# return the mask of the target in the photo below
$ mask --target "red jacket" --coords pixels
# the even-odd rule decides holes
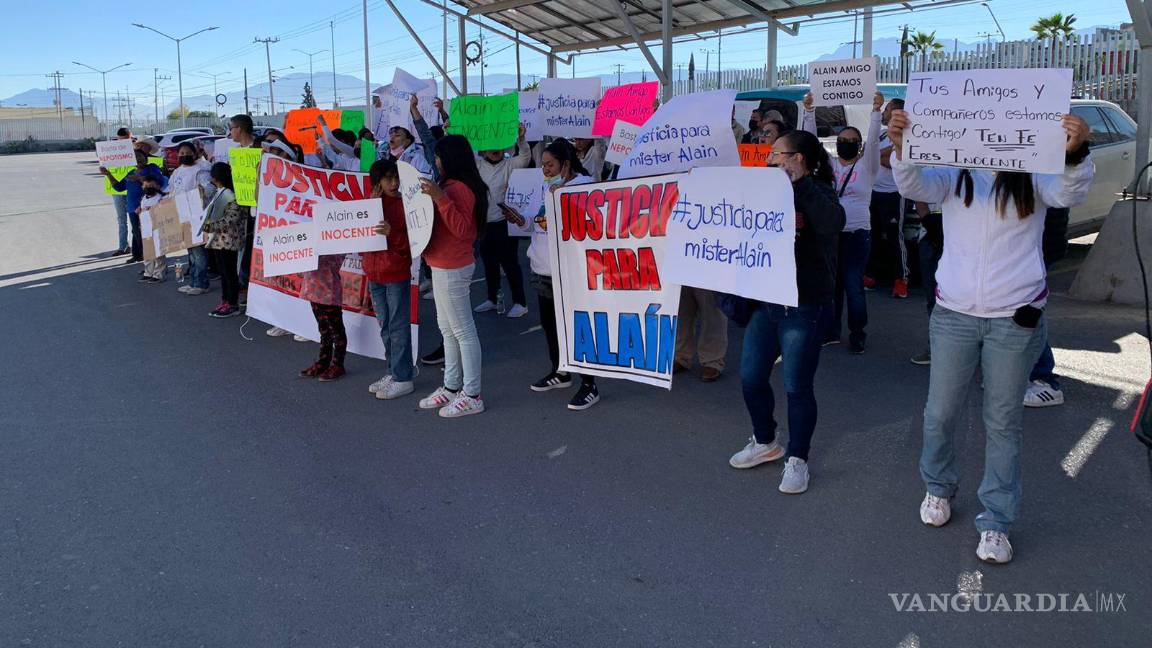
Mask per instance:
[[[406,283],[410,281],[412,260],[406,225],[404,206],[401,197],[382,197],[384,218],[391,228],[388,237],[388,250],[362,253],[363,269],[368,280],[375,283]]]
[[[474,257],[473,245],[477,237],[477,228],[474,214],[475,198],[470,188],[458,181],[448,180],[443,187],[444,195],[435,202],[435,217],[430,240],[424,252],[423,257],[430,267],[441,269],[459,269],[475,262]]]

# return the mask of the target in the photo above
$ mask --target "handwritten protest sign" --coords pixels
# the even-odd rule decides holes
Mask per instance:
[[[738,149],[740,156],[740,165],[746,167],[766,167],[768,158],[772,150],[772,145],[766,144],[739,144]]]
[[[320,121],[321,115],[329,128],[334,130],[338,128],[347,130],[358,136],[360,130],[364,127],[365,119],[363,111],[353,110],[322,110],[318,108],[303,108],[289,111],[285,116],[283,133],[290,142],[300,146],[305,154],[315,154],[320,150],[315,136],[321,134]]]
[[[213,146],[212,161],[228,163],[228,150],[239,146],[239,143],[229,138],[224,138],[214,141]]]
[[[179,192],[173,196],[181,222],[188,225],[188,238],[186,247],[192,247],[204,243],[200,229],[204,221],[206,214],[201,195],[199,190]]]
[[[96,151],[100,166],[108,168],[127,166],[135,166],[136,161],[133,143],[130,139],[117,139],[106,141],[95,141]]]
[[[515,145],[518,137],[519,119],[519,100],[516,92],[491,97],[479,96],[460,96],[452,99],[449,112],[450,117],[448,130],[452,133],[463,135],[468,138],[474,151],[501,150]]]
[[[615,164],[622,164],[630,154],[642,127],[619,119],[616,124],[605,154],[605,161]]]
[[[660,107],[644,125],[629,156],[622,162],[618,177],[631,178],[656,174],[687,171],[695,167],[708,166],[739,166],[740,159],[731,128],[731,112],[736,90],[717,90],[677,96]]]
[[[570,138],[592,138],[593,123],[600,96],[600,78],[560,79],[546,78],[539,81],[540,101],[539,105],[542,134]]]
[[[415,135],[416,133],[411,116],[410,107],[410,98],[414,93],[419,99],[417,110],[429,126],[443,123],[433,103],[436,96],[436,84],[434,80],[420,79],[396,67],[392,83],[376,89],[373,93],[382,99],[378,117],[377,136],[381,138],[385,137],[388,129],[394,126],[399,126],[407,129]]]
[[[679,182],[679,195],[668,224],[666,255],[661,266],[665,281],[741,295],[756,300],[795,307],[798,302],[795,257],[795,213],[791,181],[783,170],[770,168],[709,168],[694,169]]]
[[[760,104],[760,100],[739,100],[734,102],[735,112],[733,118],[739,124],[746,127],[749,123],[751,119],[752,111],[759,108]]]
[[[520,122],[525,126],[525,137],[526,141],[541,141],[543,138],[539,115],[539,106],[540,96],[539,92],[524,91],[518,93],[519,113]]]
[[[809,62],[810,87],[815,106],[830,106],[864,104],[871,104],[876,91],[877,66],[875,57],[866,58]]]
[[[111,167],[106,167],[108,170],[117,181],[121,180],[136,168],[134,161],[131,166]],[[104,192],[108,195],[126,195],[127,191],[117,191],[112,187],[111,183],[106,176],[104,179]],[[157,166],[163,169],[164,159],[156,157],[149,157],[148,162]]]
[[[179,212],[174,200],[164,200],[153,206],[150,212],[153,235],[157,237],[159,254],[164,255],[180,252],[187,248]]]
[[[153,229],[150,210],[143,210],[140,215],[143,255],[143,259],[147,261],[155,260],[160,255],[159,248],[159,235]]]
[[[508,235],[525,237],[530,236],[533,220],[540,212],[548,187],[545,182],[542,170],[538,168],[513,169],[509,177],[507,190],[502,202],[519,213],[524,218],[525,223],[522,227],[508,221]]]
[[[399,178],[399,189],[405,210],[409,242],[412,257],[416,258],[422,254],[430,239],[434,220],[434,206],[431,197],[422,192],[420,179],[423,177],[417,169],[408,163],[401,161],[397,163]]]
[[[622,85],[607,89],[596,109],[592,135],[598,137],[611,137],[618,119],[636,125],[643,125],[655,110],[655,102],[659,93],[659,82],[648,82]]]
[[[229,150],[229,161],[232,171],[234,190],[238,204],[244,206],[256,206],[257,175],[261,161],[262,150],[257,148],[233,148]]]
[[[370,198],[372,188],[368,174],[302,165],[271,155],[262,157],[258,175],[258,206],[252,211],[256,216],[256,230],[251,263],[247,315],[314,340],[319,339],[317,326],[308,301],[300,298],[303,279],[298,273],[269,276],[265,274],[266,252],[265,245],[275,228],[303,223],[307,232],[315,234],[314,211],[320,203],[356,201]],[[349,341],[348,348],[351,352],[378,358],[384,358],[384,348],[379,336],[379,326],[374,317],[361,257],[358,253],[346,254],[340,273],[343,317]],[[307,257],[299,257],[294,261],[305,261]],[[315,268],[313,261],[305,267]]]
[[[683,175],[669,175],[639,179],[559,188],[546,203],[560,353],[560,370],[629,380],[671,388],[680,286],[665,279],[665,229],[677,197],[677,182]]]
[[[916,164],[950,166],[1036,173],[1061,173],[1064,167],[1066,138],[1061,125],[1062,116],[1070,111],[1072,71],[1067,69],[1033,68],[914,73],[909,80],[906,104],[910,126],[904,130],[902,159]]]
[[[306,222],[272,228],[263,233],[263,265],[265,278],[316,270],[318,266],[318,254],[315,248],[316,231],[312,222]]]
[[[316,231],[315,246],[317,254],[332,254],[387,250],[387,236],[375,234],[374,227],[383,220],[383,205],[379,199],[371,199],[320,203],[312,207],[313,219]]]

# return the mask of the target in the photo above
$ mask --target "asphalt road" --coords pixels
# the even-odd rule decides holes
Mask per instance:
[[[1150,369],[1139,309],[1075,302],[1063,296],[1083,246],[1053,276],[1052,332],[1069,404],[1026,414],[1025,499],[1010,566],[983,566],[974,556],[983,442],[979,388],[973,388],[957,443],[963,479],[953,522],[940,530],[923,527],[916,512],[924,490],[916,469],[928,371],[907,361],[927,340],[922,296],[900,302],[872,292],[870,350],[855,358],[840,347],[826,348],[816,382],[821,414],[812,452],[812,488],[801,497],[778,494],[779,464],[738,472],[726,464],[750,433],[736,374],[740,332],[733,328],[728,373],[715,385],[679,378],[672,392],[604,379],[601,404],[582,414],[565,410],[566,393],[533,394],[526,386],[547,368],[535,312],[519,321],[480,315],[487,413],[451,422],[417,410],[415,396],[392,404],[372,399],[365,387],[384,372],[380,361],[351,357],[347,379],[326,385],[294,377],[310,360],[315,346],[264,336],[261,322],[223,321],[206,317],[218,296],[184,297],[173,284],[138,285],[135,270],[103,255],[115,246],[115,217],[88,154],[0,156],[0,646],[500,646],[853,646],[1149,646],[1152,578],[1148,552],[1152,481],[1146,456],[1127,431],[1131,407]],[[1123,594],[1123,610],[1111,612],[898,612],[892,594],[954,594],[978,578],[984,593],[1076,595]],[[426,370],[418,379],[418,392],[433,390],[440,372]]]

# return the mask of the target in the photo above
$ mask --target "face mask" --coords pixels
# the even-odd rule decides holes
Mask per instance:
[[[837,155],[843,159],[854,159],[860,152],[860,143],[855,141],[837,141]]]
[[[179,164],[187,166],[195,164],[195,157],[191,155],[183,155],[179,157]]]
[[[548,186],[558,186],[564,183],[564,178],[560,175],[550,177],[546,177],[545,181]]]
[[[155,188],[150,187],[143,190],[145,195],[150,197],[155,196],[159,191]]]

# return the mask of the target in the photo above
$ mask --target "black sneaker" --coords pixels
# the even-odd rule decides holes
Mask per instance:
[[[138,283],[153,283],[154,279],[149,275],[141,274],[138,278]]]
[[[597,388],[595,384],[582,384],[582,386],[568,404],[568,409],[576,411],[586,410],[596,404],[600,399]]]
[[[544,392],[560,388],[566,388],[572,385],[572,380],[570,375],[553,372],[529,386],[531,390],[537,392]]]
[[[825,347],[833,345],[837,345],[841,343],[840,337],[828,337],[822,342],[822,346]]]
[[[855,355],[860,355],[864,354],[866,346],[864,339],[852,339],[849,343],[849,353]]]
[[[913,364],[924,366],[931,364],[931,356],[930,349],[922,353],[911,357],[910,360]]]
[[[141,262],[143,260],[141,259],[133,258],[126,259],[125,264],[128,265]]]
[[[421,357],[421,363],[428,365],[437,365],[444,364],[445,360],[444,353],[444,348],[442,344],[435,350]]]

